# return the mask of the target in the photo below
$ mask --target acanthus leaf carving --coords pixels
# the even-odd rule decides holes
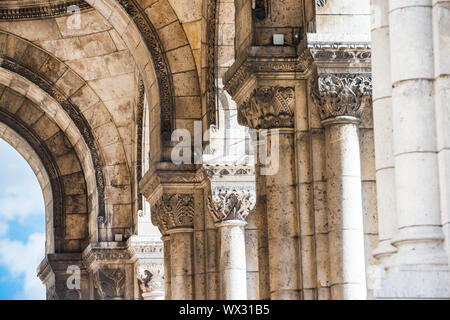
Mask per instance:
[[[208,197],[208,208],[213,217],[216,222],[221,222],[229,220],[238,220],[245,221],[254,208],[256,203],[256,199],[255,190],[244,188],[232,188],[223,187],[219,188],[215,188],[212,192],[212,195]]]
[[[316,77],[312,77],[310,92],[314,103],[318,106],[320,114],[322,120],[344,116],[360,118],[364,106],[371,102],[372,84],[372,80],[370,74],[354,74],[346,73],[344,74],[326,74]],[[318,79],[317,83],[314,79]]]
[[[152,223],[158,227],[163,235],[167,233],[167,231],[176,228],[193,227],[194,215],[194,194],[188,194],[174,193],[172,194],[164,193],[159,200],[151,206],[151,215]]]
[[[163,264],[151,263],[152,264],[144,265],[143,268],[138,273],[137,278],[139,282],[139,285],[143,293],[152,292],[158,290],[164,290],[164,268]]]
[[[238,120],[239,124],[254,129],[290,128],[294,126],[295,92],[294,87],[287,87],[273,86],[271,87],[261,87],[254,90],[251,96],[238,107]]]

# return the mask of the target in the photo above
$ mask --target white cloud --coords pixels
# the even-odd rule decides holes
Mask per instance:
[[[8,239],[4,239],[0,240],[0,264],[4,265],[8,270],[10,276],[18,278],[19,277],[24,277],[24,286],[22,291],[14,298],[19,299],[45,299],[45,288],[41,281],[37,278],[36,269],[37,267],[44,257],[45,251],[45,235],[41,233],[34,233],[29,236],[27,243],[25,243],[18,241],[12,241]]]

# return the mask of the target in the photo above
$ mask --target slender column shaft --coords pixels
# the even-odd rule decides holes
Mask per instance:
[[[245,246],[246,258],[247,280],[247,300],[259,300],[259,278],[258,255],[258,241],[257,218],[255,214],[251,213],[248,217],[248,223],[245,229]]]
[[[170,255],[171,259],[170,263],[171,285],[172,300],[190,300],[194,299],[194,286],[193,263],[193,229],[189,228],[178,228],[169,230],[170,238]]]
[[[373,106],[376,173],[379,243],[374,252],[375,257],[379,258],[382,262],[393,253],[397,250],[392,246],[391,241],[396,231],[395,173],[393,149],[393,136],[392,132],[393,128],[392,111],[392,88],[390,78],[390,53],[389,32],[388,9],[388,2],[384,0],[371,0],[372,12],[372,65],[373,87]]]
[[[164,269],[165,291],[165,300],[171,300],[172,293],[171,292],[171,278],[170,249],[170,237],[168,236],[163,236],[162,238],[164,249]]]
[[[366,290],[364,244],[363,223],[361,193],[360,160],[357,119],[350,117],[340,117],[324,121],[326,144],[326,160],[328,207],[329,211],[328,220],[329,234],[331,289],[331,299],[366,299]]]
[[[298,220],[295,175],[294,129],[272,129],[267,132],[267,152],[271,160],[271,168],[265,177],[266,184],[267,217],[270,275],[270,287],[271,299],[300,299],[300,269]],[[278,148],[273,145],[278,143]]]
[[[245,228],[246,222],[239,220],[229,220],[217,224],[220,236],[220,245],[221,271],[220,275],[221,281],[222,299],[227,300],[247,300],[247,286],[246,265],[245,242]]]

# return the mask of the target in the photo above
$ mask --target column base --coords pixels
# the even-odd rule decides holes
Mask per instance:
[[[374,289],[374,294],[377,299],[435,299],[450,298],[450,271],[448,265],[448,259],[444,248],[442,231],[440,227],[414,227],[402,229],[392,243],[397,247],[398,251],[385,261],[384,269],[380,269],[380,276],[377,285]]]

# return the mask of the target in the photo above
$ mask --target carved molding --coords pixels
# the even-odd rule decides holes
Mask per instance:
[[[130,261],[133,257],[134,253],[127,247],[92,247],[92,245],[89,245],[82,254],[83,263],[88,270],[96,269],[94,268],[101,263],[125,263]],[[117,245],[117,243],[112,243],[113,245]]]
[[[66,15],[69,15],[73,13],[70,9],[71,6],[75,6],[82,10],[87,10],[92,8],[87,2],[80,0],[76,0],[74,1],[52,1],[53,3],[46,1],[38,2],[31,5],[20,7],[15,6],[5,7],[8,3],[1,4],[0,11],[0,20],[18,20],[33,19],[55,17]]]
[[[243,176],[254,175],[255,173],[254,166],[246,165],[205,165],[205,167],[207,174],[210,178],[216,177],[233,176]]]
[[[167,234],[167,231],[176,228],[193,227],[194,219],[194,195],[187,193],[176,193],[170,194],[164,193],[151,207],[151,215],[152,223],[159,228],[163,235]]]
[[[241,105],[238,106],[238,124],[254,129],[288,128],[292,128],[294,124],[295,94],[295,89],[292,87],[286,87],[274,86],[272,87],[260,87],[255,89],[248,100],[244,101]]]
[[[140,269],[137,276],[140,288],[144,294],[145,293],[156,291],[164,291],[165,284],[164,281],[164,268],[163,264],[157,263],[150,263],[148,264],[144,264],[140,265]]]
[[[370,74],[354,74],[346,73],[344,74],[325,74],[318,77],[318,82],[314,81],[317,77],[312,77],[311,90],[312,99],[319,109],[321,119],[325,120],[342,116],[346,116],[360,118],[364,106],[371,102],[372,86],[372,79]]]
[[[213,217],[216,222],[222,222],[230,220],[237,220],[246,221],[248,215],[251,213],[255,206],[256,202],[256,194],[254,189],[242,187],[217,187],[212,190],[212,195],[208,197],[208,208]]]
[[[217,106],[217,99],[216,70],[215,68],[217,60],[216,44],[217,40],[217,22],[218,24],[217,15],[217,0],[208,0],[207,11],[207,28],[206,32],[207,42],[207,61],[206,84],[206,96],[207,110],[209,125],[215,125],[217,122],[216,108]]]
[[[333,61],[338,62],[342,61],[347,62],[370,62],[371,58],[371,45],[367,43],[310,43],[308,47],[315,61],[328,61],[326,62]]]
[[[125,294],[125,285],[126,275],[125,271],[120,268],[108,269],[109,268],[105,268],[97,270],[94,274],[93,282],[99,296],[102,300],[119,299],[124,298]]]
[[[135,23],[139,30],[151,54],[158,82],[160,96],[161,116],[161,131],[163,139],[170,141],[172,131],[174,130],[174,123],[175,115],[173,87],[173,82],[169,65],[162,43],[155,28],[139,4],[134,0],[118,0],[118,2],[128,14]]]

